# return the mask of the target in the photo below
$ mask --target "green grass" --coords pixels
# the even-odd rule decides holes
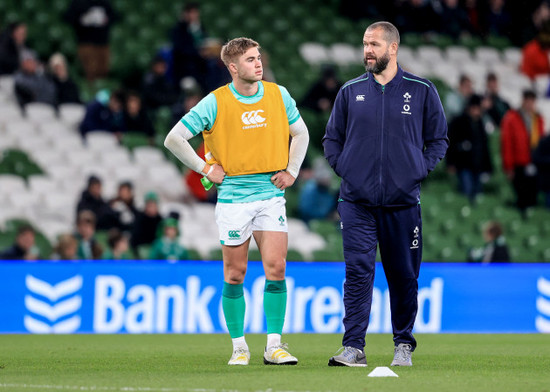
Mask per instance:
[[[0,335],[0,391],[135,391],[164,392],[191,391],[195,392],[234,391],[404,391],[408,392],[455,391],[529,391],[550,392],[550,335],[417,335],[419,345],[413,356],[414,367],[393,369],[400,378],[368,378],[368,373],[378,366],[389,366],[392,359],[392,341],[390,335],[368,335],[367,346],[368,368],[328,368],[327,359],[340,347],[341,335],[292,334],[283,336],[290,346],[290,350],[300,361],[297,366],[280,367],[263,365],[262,356],[265,335],[249,335],[247,339],[252,353],[251,364],[246,367],[230,367],[226,365],[231,349],[229,336],[222,335]]]

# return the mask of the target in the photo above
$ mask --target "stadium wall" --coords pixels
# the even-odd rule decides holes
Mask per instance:
[[[189,261],[174,263],[160,262],[42,262],[5,262],[0,264],[0,333],[221,333],[226,332],[221,307],[222,262],[217,261],[205,262]],[[550,332],[550,264],[495,264],[491,265],[447,263],[425,263],[422,267],[419,282],[419,310],[415,329],[417,333],[519,333]],[[288,299],[285,333],[342,333],[344,263],[319,263],[289,262],[287,268]],[[264,284],[262,265],[258,262],[250,262],[245,285],[247,308],[245,328],[248,333],[266,332],[262,303]],[[377,265],[369,333],[391,332],[388,291],[381,265]]]

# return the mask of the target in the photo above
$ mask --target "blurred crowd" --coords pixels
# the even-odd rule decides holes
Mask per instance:
[[[76,207],[76,222],[74,232],[61,235],[51,255],[40,255],[36,244],[35,231],[31,225],[22,225],[18,229],[15,241],[11,247],[0,251],[0,259],[25,260],[35,260],[39,258],[49,258],[53,260],[111,260],[144,259],[176,261],[188,258],[187,250],[180,244],[179,221],[180,217],[178,213],[172,212],[163,217],[159,211],[159,199],[157,193],[149,192],[144,196],[144,209],[138,209],[135,203],[132,183],[127,181],[119,184],[116,196],[108,201],[104,199],[101,179],[93,174],[88,180],[87,185],[83,191]],[[96,235],[100,231],[106,234],[106,238],[101,242]]]
[[[45,103],[56,109],[61,105],[70,103],[85,104],[87,109],[78,129],[84,140],[91,131],[113,132],[120,141],[131,132],[143,134],[151,145],[156,145],[156,121],[160,109],[168,109],[174,124],[207,93],[229,82],[231,78],[220,58],[222,40],[210,36],[201,16],[200,2],[185,2],[167,37],[171,45],[155,51],[147,69],[135,82],[120,81],[120,87],[96,91],[91,99],[83,103],[81,86],[96,86],[97,82],[110,76],[111,58],[110,39],[112,27],[125,16],[118,15],[109,0],[72,0],[64,15],[64,21],[72,27],[76,38],[78,67],[69,67],[64,53],[53,53],[47,58],[40,58],[27,41],[27,24],[21,20],[4,27],[0,37],[0,75],[14,75],[14,94],[24,114],[27,103],[36,102]],[[449,173],[456,176],[459,191],[473,203],[494,171],[494,156],[499,152],[490,150],[489,135],[500,131],[502,166],[516,195],[515,204],[524,215],[527,208],[536,204],[540,193],[545,195],[546,206],[550,208],[550,138],[544,133],[548,126],[536,109],[537,97],[533,90],[522,91],[522,106],[513,109],[500,94],[498,77],[493,72],[486,76],[485,92],[475,92],[470,75],[462,75],[458,86],[443,97],[449,126],[450,145],[446,161]],[[402,34],[417,33],[428,42],[435,33],[452,39],[502,37],[522,48],[521,72],[534,81],[539,75],[550,75],[550,2],[546,0],[528,0],[520,2],[507,0],[376,0],[365,2],[340,0],[340,13],[352,19],[388,20],[396,24]],[[101,178],[91,176],[78,204],[75,232],[61,236],[51,259],[120,259],[129,258],[176,259],[185,257],[186,251],[178,243],[178,215],[159,216],[158,197],[153,193],[146,194],[144,210],[140,211],[134,206],[132,182],[121,183],[115,199],[104,201],[101,192]],[[308,155],[297,186],[299,190],[296,214],[307,223],[314,219],[336,219],[337,189],[332,173],[323,160]],[[334,66],[326,65],[321,68],[318,78],[298,101],[298,107],[321,116],[328,116],[342,83]],[[37,255],[32,226],[22,226],[12,247],[1,253],[0,258],[32,258]],[[210,202],[215,199],[215,193],[203,191],[198,174],[189,171],[184,179],[196,200]],[[264,80],[275,81],[275,76],[268,64],[269,55],[263,52]],[[322,150],[320,130],[312,129],[312,147]],[[101,249],[95,237],[97,231],[107,232],[106,249]],[[81,70],[82,82],[78,79],[75,70]],[[199,145],[197,151],[203,154],[203,146]]]
[[[340,5],[341,13],[353,19],[387,20],[395,24],[401,34],[408,33],[416,33],[424,36],[429,39],[430,34],[443,34],[455,40],[466,37],[475,37],[484,39],[490,36],[503,37],[508,39],[516,46],[522,46],[535,37],[542,25],[550,16],[550,8],[547,0],[527,0],[521,1],[499,0],[373,0],[366,2],[359,2],[352,0],[341,0]]]

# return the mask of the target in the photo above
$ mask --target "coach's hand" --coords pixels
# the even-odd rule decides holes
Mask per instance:
[[[278,188],[282,190],[283,190],[293,185],[295,181],[295,179],[292,175],[285,171],[280,171],[276,173],[271,177],[271,182]]]
[[[221,166],[217,164],[213,164],[215,165],[205,167],[205,169],[208,169],[206,178],[210,181],[216,184],[221,184],[226,174],[222,166]]]

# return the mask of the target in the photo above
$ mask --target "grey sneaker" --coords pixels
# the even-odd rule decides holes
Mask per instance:
[[[363,351],[359,349],[350,346],[346,346],[341,348],[337,351],[336,355],[329,359],[328,366],[337,366],[360,367],[366,367],[367,365],[366,357]]]
[[[409,344],[401,343],[395,347],[394,352],[394,358],[390,366],[412,366],[412,358],[411,360],[412,352],[412,346]]]

